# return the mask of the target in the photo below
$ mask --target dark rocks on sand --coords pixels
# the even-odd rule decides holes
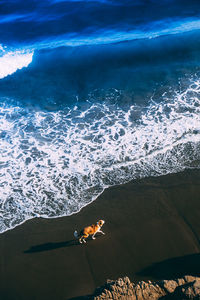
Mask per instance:
[[[94,295],[89,299],[100,300],[113,300],[111,299],[120,300],[155,300],[159,299],[166,300],[175,299],[179,300],[196,299],[200,299],[200,278],[191,276],[185,276],[179,279],[173,280],[163,280],[155,282],[148,281],[146,282],[142,281],[136,284],[130,282],[128,277],[121,278],[115,281],[109,280],[107,282],[103,287],[97,289]]]

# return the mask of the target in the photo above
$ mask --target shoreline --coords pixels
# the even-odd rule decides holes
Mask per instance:
[[[187,264],[188,256],[196,257],[200,250],[200,170],[193,169],[179,173],[162,176],[139,179],[120,186],[114,186],[107,189],[94,201],[83,208],[78,213],[65,217],[47,219],[35,218],[1,234],[0,239],[1,260],[0,267],[0,294],[4,300],[22,300],[69,299],[92,294],[96,288],[104,284],[107,279],[116,279],[127,275],[134,282],[149,279],[164,279],[173,277],[177,275],[200,275],[200,274],[193,274],[195,265],[200,266],[199,260],[195,258],[193,264]],[[88,239],[87,244],[81,245],[73,236],[73,232],[97,221],[103,218],[106,222],[102,228],[106,235],[98,235],[95,241]]]

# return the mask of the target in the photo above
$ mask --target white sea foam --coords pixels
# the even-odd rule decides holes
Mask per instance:
[[[18,50],[14,51],[9,51],[4,47],[1,44],[0,46],[0,79],[12,74],[18,70],[19,69],[23,69],[21,68],[26,67],[32,62],[33,52],[33,51]]]
[[[0,197],[1,201],[0,210],[0,232],[5,231],[14,227],[28,219],[39,216],[50,218],[67,215],[77,212],[83,207],[95,199],[106,187],[127,182],[131,179],[164,174],[181,171],[186,167],[199,167],[200,155],[200,81],[192,82],[188,89],[180,93],[176,92],[172,100],[163,95],[162,103],[156,103],[152,101],[149,107],[140,107],[132,106],[127,110],[123,110],[115,105],[93,104],[84,111],[80,111],[78,107],[70,110],[54,112],[40,112],[26,111],[19,107],[0,106]],[[137,116],[140,110],[140,117]]]

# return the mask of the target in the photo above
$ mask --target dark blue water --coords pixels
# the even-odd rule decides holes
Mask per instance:
[[[38,1],[30,0],[25,1],[19,0],[1,0],[0,5],[1,23],[1,32],[0,30],[1,41],[4,45],[24,47],[32,47],[37,48],[68,44],[85,44],[104,43],[114,40],[122,41],[128,39],[144,36],[148,37],[168,33],[191,29],[197,27],[194,22],[199,22],[200,9],[198,0],[165,0],[161,1],[155,0],[137,0],[133,1],[129,0],[111,0],[105,1],[99,0],[95,1],[51,0]]]
[[[28,219],[41,216],[48,218],[69,215],[76,212],[95,199],[106,187],[127,182],[135,178],[161,175],[173,172],[178,172],[186,168],[200,168],[200,130],[200,5],[199,1],[152,0],[148,1],[68,1],[62,0],[26,1],[2,0],[0,4],[0,172],[0,232],[14,227]]]
[[[78,96],[79,101],[85,101],[91,91],[98,89],[108,90],[113,87],[127,92],[133,101],[140,101],[153,93],[159,85],[177,85],[179,78],[192,75],[199,69],[199,52],[200,6],[199,1],[169,0],[159,1],[155,0],[119,1],[73,1],[57,0],[33,1],[8,0],[0,2],[0,54],[3,58],[0,67],[0,96],[16,98],[32,105],[42,104],[48,108],[68,103],[74,104]],[[12,77],[2,78],[29,64],[28,68],[16,73]]]

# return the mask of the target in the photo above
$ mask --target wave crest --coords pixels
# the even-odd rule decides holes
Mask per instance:
[[[21,50],[9,51],[2,46],[0,44],[0,79],[12,74],[18,70],[28,66],[32,61],[33,53],[33,51],[26,50]]]

